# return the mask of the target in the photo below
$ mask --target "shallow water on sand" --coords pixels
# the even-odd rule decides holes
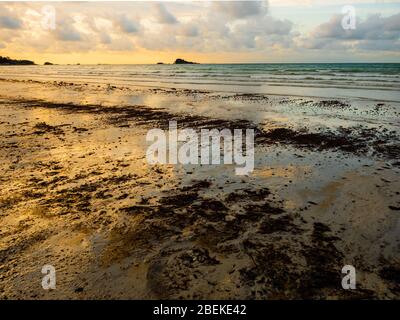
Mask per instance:
[[[395,101],[400,102],[400,64],[391,63],[385,64],[225,64],[203,65],[120,65],[34,66],[0,66],[0,77],[10,79],[28,79],[107,84],[113,85],[178,88],[205,90],[213,90],[223,92],[258,93],[291,96],[329,97],[340,98],[363,98],[384,101]]]

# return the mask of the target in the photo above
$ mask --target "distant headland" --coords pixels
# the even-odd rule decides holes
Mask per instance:
[[[187,61],[183,59],[179,58],[178,58],[172,63],[175,64],[200,64],[196,62]],[[165,63],[163,62],[157,62],[158,65],[162,65]]]
[[[0,56],[0,65],[34,65],[36,64],[32,61],[28,60],[15,60],[8,57],[4,57]]]
[[[199,63],[187,61],[183,59],[178,58],[178,59],[175,60],[174,64],[197,64]]]

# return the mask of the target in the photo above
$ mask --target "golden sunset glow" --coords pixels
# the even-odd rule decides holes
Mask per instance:
[[[116,4],[111,2],[1,3],[0,24],[0,55],[32,60],[40,64],[48,61],[59,64],[141,64],[162,62],[171,63],[178,57],[203,63],[314,62],[398,61],[399,57],[399,43],[396,23],[399,19],[399,4],[391,2],[363,4],[360,0],[355,2],[357,29],[348,31],[341,29],[342,12],[343,4],[335,1],[316,1],[296,2],[292,1],[196,2],[183,1],[179,2],[124,2]],[[374,32],[375,24],[385,29],[380,33]],[[54,20],[54,29],[45,25]]]

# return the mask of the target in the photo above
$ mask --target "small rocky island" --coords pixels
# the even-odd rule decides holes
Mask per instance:
[[[45,62],[44,65],[55,65],[53,63],[49,62]]]
[[[175,60],[174,64],[197,64],[199,63],[187,61],[183,59],[178,58],[178,59]]]
[[[8,57],[4,57],[0,56],[0,65],[34,65],[36,64],[32,61],[28,60],[15,60]]]

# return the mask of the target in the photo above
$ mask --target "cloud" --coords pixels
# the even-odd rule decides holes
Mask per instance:
[[[71,25],[67,24],[63,24],[62,27],[56,28],[56,33],[55,31],[56,37],[57,39],[61,41],[81,41],[82,39],[82,37],[80,33]]]
[[[112,43],[112,39],[110,35],[104,32],[100,32],[100,42],[103,44],[110,44]]]
[[[218,11],[233,18],[237,19],[252,16],[263,14],[266,14],[268,10],[268,1],[217,1],[213,3],[214,8]]]
[[[125,15],[123,15],[119,17],[116,22],[117,24],[123,32],[128,33],[135,33],[139,31],[139,27],[138,26],[133,20],[129,18]]]
[[[379,1],[375,0],[350,0],[352,1],[344,0],[305,0],[301,1],[297,0],[269,0],[271,6],[294,7],[298,8],[299,7],[325,6],[338,5],[342,6],[352,4],[350,5],[361,4],[375,4]],[[386,4],[391,3],[398,3],[398,0],[380,0],[380,2],[385,2]]]
[[[254,30],[261,34],[270,35],[288,35],[292,31],[293,23],[288,20],[277,19],[271,16],[266,16],[261,19],[256,21],[254,20],[248,20],[246,26],[249,31]]]
[[[9,16],[0,16],[0,28],[11,29],[18,29],[22,28],[22,21],[17,18],[16,18]]]
[[[136,48],[135,47],[132,42],[128,39],[123,37],[121,37],[112,41],[107,47],[108,50],[113,51],[122,51],[120,52],[132,51]]]
[[[379,14],[372,15],[363,20],[357,21],[355,29],[345,30],[342,26],[342,15],[335,15],[327,22],[319,25],[310,33],[309,37],[303,38],[302,41],[305,48],[317,49],[332,48],[342,49],[346,48],[366,50],[394,50],[398,49],[400,44],[399,40],[400,36],[400,13],[388,17],[384,17]]]
[[[274,56],[280,59],[290,56],[294,60],[304,61],[303,57],[332,57],[331,52],[341,55],[346,59],[351,52],[353,58],[369,55],[398,57],[400,49],[399,38],[400,11],[394,11],[390,17],[376,14],[363,19],[357,19],[357,30],[344,30],[341,26],[342,15],[334,15],[323,23],[318,16],[318,24],[310,22],[306,28],[285,18],[284,14],[278,12],[279,17],[269,12],[268,1],[208,1],[182,3],[126,2],[117,5],[106,3],[62,2],[53,4],[57,13],[56,30],[46,30],[41,27],[41,4],[33,2],[0,5],[0,17],[9,17],[0,21],[0,36],[2,47],[6,46],[8,52],[32,51],[41,54],[58,54],[86,52],[105,54],[114,51],[129,53],[133,51],[141,53],[148,51],[149,57],[171,51],[204,54],[205,60],[214,55],[229,56],[233,62],[237,56],[246,57],[257,57],[258,61]],[[4,28],[3,24],[14,27],[14,29]],[[292,11],[287,17],[294,16]]]
[[[389,17],[383,17],[378,14],[369,16],[365,21],[357,22],[355,30],[347,30],[343,29],[341,23],[342,19],[342,15],[336,15],[331,18],[329,22],[319,25],[313,32],[314,37],[321,38],[349,39],[354,40],[364,40],[369,39],[369,40],[392,39],[398,39],[400,35],[400,13]]]
[[[197,37],[199,34],[199,28],[195,24],[189,23],[191,24],[184,24],[179,31],[179,35],[181,35],[187,37]]]
[[[155,10],[155,14],[157,21],[161,24],[174,24],[178,22],[174,15],[173,15],[165,8],[164,4],[160,3],[156,3],[155,5],[154,3]]]

